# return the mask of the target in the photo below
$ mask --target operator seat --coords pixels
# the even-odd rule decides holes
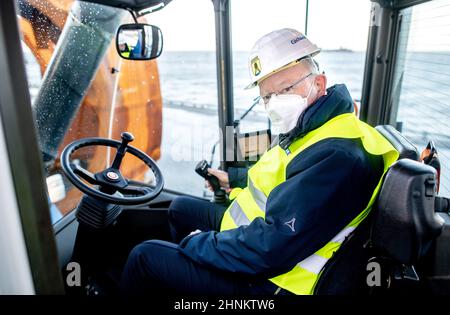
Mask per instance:
[[[314,290],[314,294],[358,294],[385,293],[388,288],[392,287],[393,279],[406,279],[417,280],[417,275],[414,267],[427,252],[433,242],[442,231],[443,223],[439,216],[434,212],[436,171],[431,167],[419,162],[419,154],[413,144],[404,137],[393,126],[379,126],[375,128],[400,152],[399,160],[392,165],[386,174],[377,200],[371,212],[368,216],[343,243],[339,249],[324,267]],[[378,263],[381,281],[374,286],[367,283],[368,275],[375,270],[374,264],[369,263]]]

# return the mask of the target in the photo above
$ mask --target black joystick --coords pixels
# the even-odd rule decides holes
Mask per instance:
[[[227,204],[228,200],[227,199],[226,193],[222,190],[220,186],[219,179],[215,176],[208,173],[208,168],[210,168],[210,166],[206,160],[202,160],[197,164],[194,171],[210,183],[213,189],[214,193],[214,202],[220,204]]]
[[[210,167],[206,160],[202,160],[196,165],[195,170],[197,174],[198,174],[206,180],[208,180],[212,187],[214,192],[221,190],[219,181],[217,177],[208,173],[208,168],[210,168]]]

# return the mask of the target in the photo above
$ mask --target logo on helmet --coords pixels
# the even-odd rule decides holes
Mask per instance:
[[[251,66],[252,72],[254,76],[258,76],[261,72],[261,65],[260,60],[258,56],[255,56],[251,61]]]
[[[302,35],[295,38],[296,39],[291,40],[291,44],[293,44],[293,45],[302,40],[306,38],[306,37]]]

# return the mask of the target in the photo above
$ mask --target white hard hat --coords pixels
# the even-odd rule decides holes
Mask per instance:
[[[248,60],[251,83],[245,88],[248,89],[257,86],[263,79],[296,63],[301,59],[308,56],[312,57],[321,51],[315,44],[311,43],[305,35],[293,29],[284,28],[279,30],[274,31],[264,36],[257,41],[252,49]]]

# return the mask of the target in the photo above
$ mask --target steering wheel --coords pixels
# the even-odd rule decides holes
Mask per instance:
[[[123,205],[135,205],[144,204],[152,200],[158,196],[162,190],[164,185],[162,174],[160,170],[153,159],[143,152],[127,144],[135,139],[131,133],[125,132],[121,134],[122,142],[114,140],[102,138],[88,138],[77,140],[66,146],[63,151],[61,157],[61,161],[62,167],[67,177],[74,186],[87,195],[95,199],[111,203]],[[87,146],[104,146],[117,148],[117,152],[111,167],[94,174],[83,168],[79,164],[71,162],[71,155],[78,150]],[[142,182],[130,180],[124,177],[119,170],[122,160],[126,153],[129,153],[136,157],[148,166],[155,176],[156,182],[155,188]],[[84,180],[90,184],[98,186],[98,189],[86,184]]]

